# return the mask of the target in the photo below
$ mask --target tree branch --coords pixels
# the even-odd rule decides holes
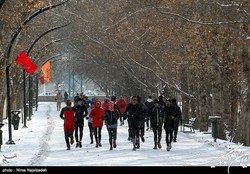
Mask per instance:
[[[176,17],[184,20],[190,23],[202,25],[220,25],[233,24],[240,23],[238,24],[245,23],[250,23],[250,21],[227,21],[215,22],[211,22],[199,21],[187,18],[179,14],[171,12],[163,11],[163,8],[156,8],[158,12],[159,11],[162,14],[164,14]]]
[[[13,45],[16,39],[20,33],[23,27],[24,26],[28,24],[33,18],[42,13],[46,11],[59,6],[64,4],[70,0],[67,0],[58,4],[54,5],[51,6],[51,5],[38,10],[38,11],[35,12],[31,15],[21,24],[19,28],[14,34],[8,46],[7,51],[7,59],[6,61],[10,60],[9,59],[12,48]]]

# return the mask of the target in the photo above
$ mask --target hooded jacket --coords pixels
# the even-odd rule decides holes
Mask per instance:
[[[101,106],[101,103],[101,102],[97,100],[96,102],[95,100],[94,107],[91,109],[89,117],[92,118],[92,126],[93,128],[102,127],[103,125],[104,114],[104,110]],[[97,106],[97,102],[99,102],[100,104],[99,106]]]
[[[121,114],[123,114],[126,110],[127,103],[126,102],[124,99],[119,99],[116,103],[118,107]]]
[[[71,107],[66,107],[62,108],[60,115],[60,116],[64,121],[64,131],[67,132],[74,131],[75,127],[75,119],[74,119],[76,112],[75,108]]]

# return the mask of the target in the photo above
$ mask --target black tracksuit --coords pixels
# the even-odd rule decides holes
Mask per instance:
[[[75,136],[76,142],[82,141],[83,133],[84,122],[84,118],[88,115],[87,107],[84,105],[79,105],[77,104],[73,107],[76,109],[75,122]],[[78,137],[78,129],[80,134]]]
[[[161,142],[162,134],[162,128],[163,124],[164,116],[163,108],[159,105],[160,106],[154,106],[150,109],[149,114],[151,125],[151,126],[153,130],[154,136],[154,140],[155,146]]]
[[[138,146],[141,146],[137,143],[139,143],[139,135],[140,121],[142,117],[143,112],[142,108],[140,104],[136,104],[134,105],[130,103],[127,106],[125,113],[126,113],[128,121],[129,127],[129,133],[131,137],[134,146],[140,147]]]
[[[166,143],[168,147],[172,142],[173,140],[173,134],[175,126],[175,121],[174,110],[175,108],[171,105],[169,106],[165,106],[164,109],[164,116],[165,114],[164,123],[164,127],[166,134]]]

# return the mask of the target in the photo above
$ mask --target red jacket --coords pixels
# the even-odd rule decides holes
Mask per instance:
[[[116,103],[119,109],[122,114],[125,112],[127,104],[125,100],[123,99],[119,99]]]
[[[75,119],[74,121],[75,113],[75,108],[71,107],[72,108],[65,107],[63,108],[62,109],[60,115],[61,118],[64,119],[64,131],[67,132],[74,131],[75,127]]]
[[[93,108],[92,108],[89,116],[90,116],[91,119],[92,117],[92,127],[94,128],[98,127],[102,127],[103,125],[104,114],[104,110],[105,109],[101,108],[101,102],[99,101],[96,101]],[[96,104],[98,102],[100,103],[100,106],[97,107]]]
[[[106,112],[108,108],[109,102],[106,102],[104,101],[101,106],[104,110],[104,112]]]

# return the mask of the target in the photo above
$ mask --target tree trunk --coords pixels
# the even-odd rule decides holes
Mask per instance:
[[[244,143],[246,146],[250,146],[250,67],[249,46],[247,49],[247,45],[248,44],[244,45],[242,53],[243,71],[244,76],[246,80],[247,89],[246,92],[246,98],[245,102],[246,102],[244,112],[242,113],[245,121],[243,127],[245,128],[244,139],[245,140]]]
[[[182,115],[183,119],[187,120],[188,119],[190,114],[189,113],[190,104],[189,97],[186,96],[188,95],[183,94],[181,95],[182,101]],[[182,82],[181,85],[181,89],[184,91],[188,91],[188,85],[189,87],[188,80],[188,67],[185,65],[184,64],[181,70],[181,74],[180,81]]]

